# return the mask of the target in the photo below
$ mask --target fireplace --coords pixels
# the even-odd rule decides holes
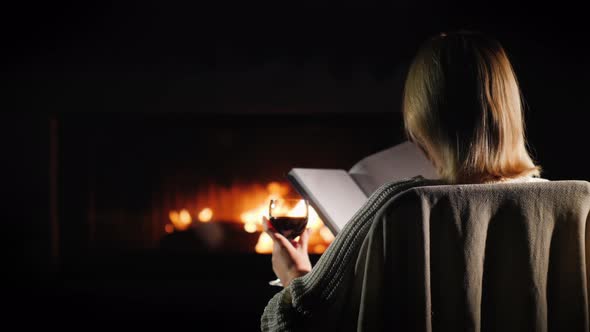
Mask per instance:
[[[262,231],[260,219],[267,212],[269,199],[273,197],[300,197],[286,180],[286,174],[292,167],[338,168],[347,169],[361,158],[402,140],[401,119],[396,113],[348,114],[227,114],[211,115],[189,114],[116,114],[103,113],[90,115],[63,114],[58,119],[59,161],[59,179],[60,249],[62,257],[75,257],[87,252],[133,252],[149,250],[213,253],[270,253],[272,242]],[[313,230],[310,242],[310,253],[320,254],[329,246],[333,236],[312,209],[308,226]]]
[[[275,278],[270,257],[256,251],[261,236],[257,211],[264,209],[271,195],[298,197],[286,180],[286,173],[294,167],[337,168],[347,169],[363,157],[400,142],[403,138],[401,116],[396,113],[355,113],[237,114],[101,113],[61,113],[51,117],[25,117],[6,122],[19,142],[29,142],[11,154],[17,162],[11,163],[13,177],[16,194],[26,199],[14,209],[16,221],[23,212],[27,217],[24,222],[12,223],[26,229],[25,246],[17,247],[33,259],[26,260],[29,269],[9,269],[7,273],[15,277],[6,293],[14,312],[31,312],[34,322],[54,322],[63,326],[78,321],[105,327],[128,325],[136,329],[164,326],[167,330],[212,325],[221,330],[259,330],[260,316],[269,300],[280,289],[267,284]],[[310,257],[313,265],[330,239],[318,222]],[[37,203],[49,194],[52,200],[44,205]]]

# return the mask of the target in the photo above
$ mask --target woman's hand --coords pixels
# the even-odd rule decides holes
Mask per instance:
[[[293,279],[304,275],[311,271],[311,263],[309,259],[307,248],[310,234],[310,229],[306,229],[301,235],[298,241],[290,241],[271,227],[267,218],[263,217],[263,224],[266,232],[269,234],[273,241],[272,264],[273,270],[285,288],[287,287]]]

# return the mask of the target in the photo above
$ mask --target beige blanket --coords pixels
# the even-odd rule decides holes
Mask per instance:
[[[508,184],[446,186],[417,178],[384,186],[376,192],[339,235],[309,275],[293,281],[291,285],[271,299],[262,318],[262,330],[449,331],[589,331],[588,286],[589,282],[590,232],[587,228],[590,208],[590,183],[582,181],[566,181]]]

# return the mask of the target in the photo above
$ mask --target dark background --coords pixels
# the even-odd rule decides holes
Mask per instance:
[[[18,2],[2,9],[2,112],[1,123],[4,206],[4,295],[10,311],[6,315],[24,326],[42,324],[69,327],[156,327],[201,329],[209,322],[222,329],[256,330],[262,308],[275,291],[264,284],[273,277],[268,256],[231,254],[168,256],[133,239],[110,245],[93,243],[88,237],[89,194],[107,207],[141,212],[158,188],[158,174],[200,168],[219,183],[231,176],[245,181],[281,179],[291,166],[349,168],[357,159],[403,140],[399,100],[406,67],[421,41],[437,32],[458,29],[476,29],[493,35],[504,45],[514,65],[525,98],[528,139],[534,155],[548,179],[590,179],[586,160],[588,137],[588,97],[590,66],[584,9],[568,2],[541,4],[490,2],[477,4],[413,2],[382,8],[350,6],[303,6],[279,7],[272,3],[237,6],[228,2],[212,6],[158,0],[139,2]],[[273,147],[288,146],[290,153],[269,154],[269,141]],[[189,153],[188,161],[177,156]]]

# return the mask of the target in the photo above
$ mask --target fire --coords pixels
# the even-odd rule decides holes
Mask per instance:
[[[305,207],[305,202],[304,200],[300,200],[296,205],[294,208],[287,212],[287,216],[295,217],[305,215],[306,205]]]
[[[213,211],[209,208],[205,208],[199,212],[198,216],[198,220],[201,222],[205,223],[210,222],[213,216]]]
[[[254,233],[256,232],[258,228],[256,224],[254,223],[246,223],[244,226],[244,230],[249,233]]]
[[[180,231],[188,229],[193,221],[190,210],[200,223],[219,222],[233,222],[238,221],[242,223],[243,230],[248,233],[260,233],[254,249],[256,253],[265,254],[272,253],[272,239],[263,231],[262,218],[268,216],[270,199],[286,198],[293,197],[290,193],[290,187],[287,183],[271,182],[264,186],[258,184],[248,185],[233,184],[230,188],[211,186],[206,190],[199,191],[195,200],[197,204],[193,205],[189,204],[179,211],[174,210],[170,211],[169,216],[171,223],[165,226],[165,230],[168,234],[175,230]],[[324,224],[313,207],[309,206],[307,227],[311,229],[308,249],[310,253],[322,253],[332,241],[334,237]],[[296,214],[305,208],[305,203],[302,199],[288,214]]]
[[[334,240],[334,236],[330,230],[327,227],[323,226],[322,226],[319,231],[319,233],[322,238],[325,242],[330,243]]]
[[[265,209],[264,208],[259,211],[249,211],[242,213],[240,217],[241,221],[245,224],[254,223],[261,223],[261,219],[263,215],[264,216],[268,217],[268,213],[263,212],[267,209]]]
[[[272,253],[273,249],[273,241],[271,237],[266,233],[263,232],[260,236],[256,245],[255,248],[256,253],[263,254],[268,254]]]
[[[174,230],[174,226],[171,224],[166,224],[165,227],[165,232],[169,234],[173,232]]]
[[[174,210],[169,213],[169,218],[173,225],[175,230],[181,231],[185,230],[189,228],[192,222],[192,218],[190,214],[186,209],[182,209],[180,212],[174,211]]]
[[[322,253],[326,250],[326,246],[322,244],[318,244],[313,247],[313,252],[316,253]]]
[[[185,209],[184,209],[180,211],[179,216],[179,220],[183,227],[188,228],[192,222],[192,218],[189,212]]]

